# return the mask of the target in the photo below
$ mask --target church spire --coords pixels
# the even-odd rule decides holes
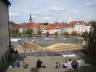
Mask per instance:
[[[32,22],[32,17],[30,12],[30,15],[29,22]]]

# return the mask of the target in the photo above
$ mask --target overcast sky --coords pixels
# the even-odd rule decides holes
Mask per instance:
[[[31,12],[32,17],[34,22],[66,22],[74,20],[85,20],[87,21],[95,19],[96,21],[96,0],[9,0],[11,3],[11,7],[10,5],[9,10],[10,20],[15,22],[18,23],[28,22],[30,20],[28,20]]]

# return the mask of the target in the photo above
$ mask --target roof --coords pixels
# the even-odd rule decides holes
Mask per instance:
[[[56,23],[45,25],[41,24],[43,23],[38,23],[34,22],[21,24],[17,25],[18,28],[40,28],[41,27],[47,30],[60,29],[62,27],[69,28],[73,28],[75,24],[79,24],[78,23],[87,25],[87,23],[83,21],[73,21],[69,23],[63,23],[65,22],[61,23]]]
[[[69,24],[79,24],[77,23],[82,24],[86,24],[86,22],[84,21],[71,21],[73,22],[69,22]]]
[[[40,23],[36,23],[32,22],[33,23],[27,23],[25,26],[25,27],[30,28],[40,28],[41,24]]]
[[[33,22],[29,23],[17,24],[16,25],[17,28],[40,28],[41,24],[42,23],[36,23]]]
[[[53,24],[49,24],[44,26],[44,29],[52,29],[50,30],[55,29],[60,29],[61,28],[61,24],[59,23],[55,23]]]
[[[8,1],[10,0],[0,0],[3,2],[7,5],[11,5],[12,4]]]
[[[22,26],[19,24],[15,24],[16,28],[20,28]]]

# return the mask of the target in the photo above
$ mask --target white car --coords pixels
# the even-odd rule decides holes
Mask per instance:
[[[71,54],[65,55],[65,54],[61,56],[63,57],[76,57],[76,54]]]
[[[11,38],[11,42],[17,42],[21,40],[20,38]]]

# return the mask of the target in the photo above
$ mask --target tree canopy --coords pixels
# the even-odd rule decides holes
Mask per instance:
[[[85,38],[89,38],[90,32],[89,34],[86,30],[85,32],[83,32],[81,36]]]
[[[25,34],[32,35],[33,31],[32,29],[26,29],[23,33]]]
[[[45,23],[44,24],[44,25],[48,25],[48,22],[47,22]]]
[[[73,36],[76,36],[78,34],[76,33],[78,32],[75,31],[71,32],[72,37]]]
[[[12,34],[19,34],[19,30],[17,29],[11,29],[10,32]]]

